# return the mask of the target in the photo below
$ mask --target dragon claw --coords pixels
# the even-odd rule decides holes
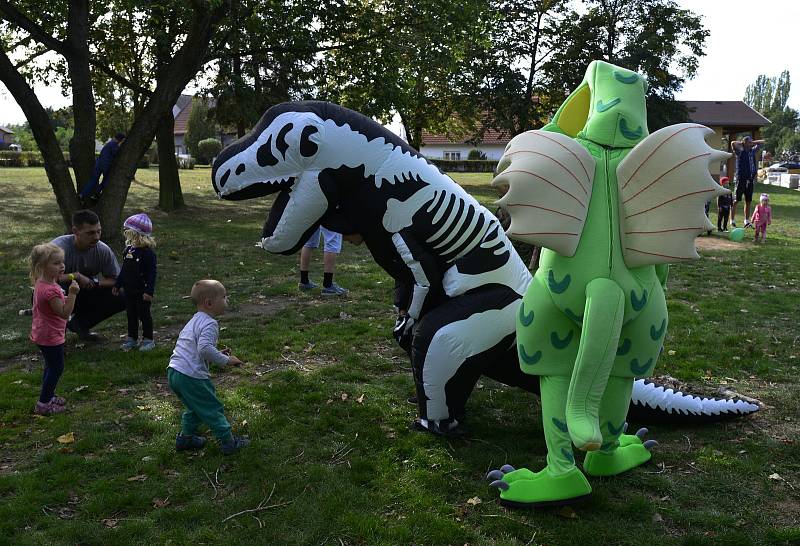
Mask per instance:
[[[644,442],[643,441],[643,446],[649,451],[655,446],[659,443],[655,440],[648,440]]]
[[[501,480],[504,475],[504,473],[500,470],[495,469],[489,472],[486,477],[487,480]]]
[[[643,427],[637,431],[635,435],[639,438],[642,439],[649,431],[647,428]]]
[[[501,490],[505,491],[509,489],[510,485],[506,482],[502,480],[494,480],[490,485],[490,487],[495,487]]]
[[[500,471],[504,473],[505,474],[515,471],[515,469],[512,465],[504,464],[506,465],[501,466]]]

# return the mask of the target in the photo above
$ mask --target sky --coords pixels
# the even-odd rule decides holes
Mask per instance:
[[[742,100],[747,85],[754,82],[760,73],[775,78],[784,70],[789,70],[793,83],[788,105],[800,111],[800,0],[761,0],[757,3],[750,0],[678,0],[679,5],[702,16],[704,26],[711,32],[706,42],[706,55],[700,59],[697,76],[686,83],[676,97],[682,100]],[[25,117],[3,84],[0,82],[0,126],[25,122]],[[69,104],[70,100],[62,96],[59,87],[36,86],[35,91],[44,106],[61,107]]]

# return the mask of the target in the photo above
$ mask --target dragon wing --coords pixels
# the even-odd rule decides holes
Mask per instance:
[[[629,268],[655,264],[670,263],[699,258],[693,240],[701,233],[713,228],[704,212],[704,204],[716,196],[729,193],[711,178],[708,165],[726,158],[731,154],[712,149],[703,138],[714,131],[704,126],[692,123],[684,123],[663,128],[650,135],[633,149],[617,167],[621,214],[621,232],[624,260]]]
[[[508,237],[551,249],[564,256],[573,256],[580,240],[590,200],[595,166],[595,161],[588,151],[574,140],[562,134],[548,131],[535,130],[519,134],[511,140],[498,166],[498,174],[493,181],[493,186],[508,187],[507,193],[496,203],[510,212],[511,224],[507,231]]]

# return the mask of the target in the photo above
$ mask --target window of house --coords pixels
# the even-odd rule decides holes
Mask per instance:
[[[461,159],[461,152],[459,151],[444,151],[443,154],[443,159],[448,160],[454,160],[456,161]]]

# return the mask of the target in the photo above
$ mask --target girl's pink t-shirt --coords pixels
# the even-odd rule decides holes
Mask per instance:
[[[62,288],[56,283],[47,282],[42,280],[37,280],[34,289],[32,326],[30,338],[36,345],[55,346],[65,343],[65,331],[67,320],[57,315],[53,310],[49,301],[55,298],[65,301],[65,297]]]

